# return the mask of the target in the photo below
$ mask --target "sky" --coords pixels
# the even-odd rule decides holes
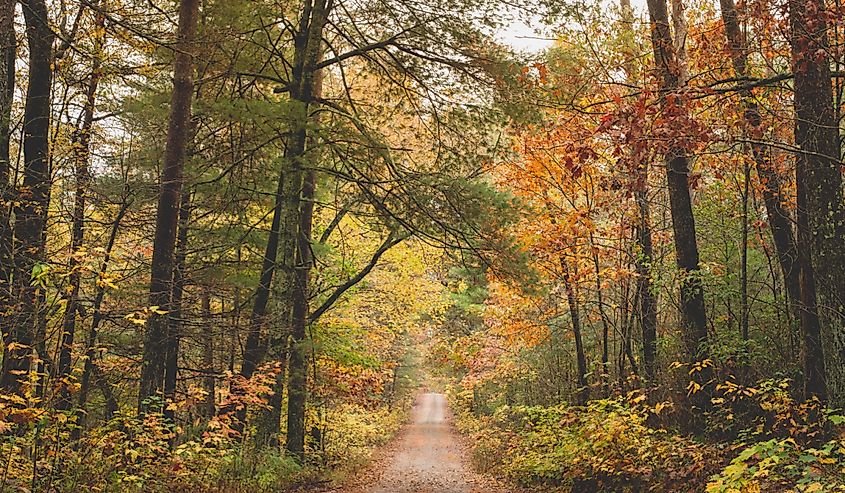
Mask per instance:
[[[537,19],[533,21],[534,27],[528,25],[520,19],[513,19],[512,23],[499,31],[498,39],[518,50],[526,51],[532,53],[537,53],[551,46],[554,41],[548,33],[538,35],[535,31],[536,27],[544,27],[538,17]],[[631,0],[632,6],[635,12],[644,12],[646,8],[646,0]]]
[[[531,52],[534,53],[539,52],[549,47],[553,44],[553,39],[540,34],[535,33],[534,29],[519,19],[514,19],[513,23],[499,31],[498,39],[518,50]]]

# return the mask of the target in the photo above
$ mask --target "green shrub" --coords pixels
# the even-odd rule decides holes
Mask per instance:
[[[503,406],[490,417],[475,418],[465,412],[459,416],[460,429],[471,434],[476,464],[487,469],[495,469],[508,478],[526,486],[564,487],[584,491],[701,491],[710,475],[719,467],[720,459],[716,449],[646,425],[648,413],[620,399],[591,401],[586,407],[557,406],[553,407]]]

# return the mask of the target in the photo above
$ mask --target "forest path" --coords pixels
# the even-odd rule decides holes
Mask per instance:
[[[349,489],[343,489],[343,493],[503,493],[506,492],[473,472],[468,462],[465,450],[451,424],[445,396],[439,393],[422,393],[418,398],[412,412],[413,419],[399,436],[383,459],[380,470],[370,472],[364,476],[366,483]]]

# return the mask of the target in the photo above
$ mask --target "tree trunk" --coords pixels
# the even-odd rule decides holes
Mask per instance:
[[[95,370],[96,347],[98,336],[99,325],[103,319],[102,306],[106,291],[106,284],[100,284],[97,289],[92,309],[92,319],[86,342],[85,362],[80,382],[80,388],[78,398],[77,427],[72,432],[72,440],[78,440],[87,415],[85,411],[92,375]],[[120,225],[131,203],[128,198],[124,198],[121,207],[112,224],[111,231],[106,246],[103,260],[100,267],[98,275],[100,279],[107,273]]]
[[[611,367],[609,361],[609,347],[610,319],[605,310],[604,297],[601,284],[601,271],[598,250],[595,243],[595,235],[591,231],[589,235],[590,247],[592,251],[591,256],[595,273],[596,295],[599,312],[602,323],[602,381],[606,392],[608,389]]]
[[[166,354],[165,360],[164,395],[167,402],[175,402],[179,363],[179,350],[182,334],[183,306],[182,302],[186,280],[186,262],[191,209],[191,196],[189,190],[184,190],[181,197],[178,224],[178,228],[172,285],[172,291],[170,297],[171,306],[168,315],[168,337],[165,350]],[[164,413],[168,418],[173,419],[172,411],[165,409]]]
[[[751,148],[756,170],[761,182],[763,199],[778,260],[782,273],[791,315],[797,324],[800,319],[799,303],[800,299],[800,277],[795,239],[790,215],[783,205],[785,203],[781,177],[773,165],[768,148],[759,142],[763,135],[762,116],[750,90],[742,94],[746,135],[752,139]],[[735,5],[733,0],[720,0],[721,12],[735,75],[740,78],[746,76],[748,51],[747,44],[740,27]]]
[[[584,405],[588,401],[590,392],[587,380],[587,363],[583,343],[579,307],[575,290],[569,275],[569,269],[565,259],[561,258],[560,262],[563,272],[562,277],[571,319],[571,325],[576,348],[577,376],[577,382],[578,388],[576,394],[577,404]]]
[[[174,78],[168,129],[160,186],[153,251],[149,297],[151,306],[158,306],[160,310],[167,311],[170,307],[171,282],[173,277],[174,255],[179,207],[183,182],[183,173],[189,129],[194,83],[193,53],[197,28],[199,0],[181,0],[179,7],[179,21],[174,60]],[[139,411],[144,411],[146,399],[163,391],[167,346],[169,339],[168,316],[152,313],[146,327],[139,393]]]
[[[9,154],[11,109],[14,95],[16,42],[14,26],[15,0],[0,0],[0,335],[3,341],[3,361],[8,361],[7,346],[11,341],[13,317],[10,312],[13,304],[12,274],[14,261],[12,253],[13,241],[13,230],[10,221],[10,208],[13,201],[13,186],[10,181],[12,174]],[[5,388],[7,370],[4,364],[0,373],[1,390]]]
[[[24,119],[24,162],[23,185],[18,194],[18,204],[15,208],[15,217],[13,301],[17,316],[9,333],[7,348],[10,343],[15,347],[7,351],[0,383],[0,389],[10,393],[23,394],[20,380],[26,380],[30,371],[32,347],[39,324],[39,288],[31,282],[32,276],[37,273],[35,269],[43,262],[45,218],[49,200],[50,179],[49,160],[50,100],[52,80],[52,55],[54,36],[49,24],[45,0],[22,0],[29,51],[29,72]]]
[[[68,281],[70,292],[67,296],[57,373],[61,390],[56,407],[61,410],[69,409],[71,401],[67,381],[70,377],[72,358],[72,348],[75,336],[81,275],[78,256],[84,242],[86,196],[90,182],[90,173],[89,166],[91,134],[93,125],[97,90],[101,76],[101,65],[99,54],[104,40],[102,35],[98,34],[90,76],[86,93],[86,100],[82,112],[82,121],[72,140],[74,153],[76,184],[72,225],[71,253],[68,265],[69,273]],[[98,13],[97,26],[102,29],[104,22],[104,16]]]
[[[639,324],[642,332],[643,348],[643,364],[645,376],[649,384],[653,383],[656,376],[657,328],[657,304],[651,281],[651,267],[653,256],[653,246],[649,216],[650,212],[646,189],[639,189],[635,193],[639,216],[637,231],[638,244],[640,251],[637,256],[636,269],[638,276],[638,283],[637,290],[639,306]],[[647,167],[642,170],[644,181],[647,175]]]
[[[216,327],[214,323],[211,308],[210,288],[206,287],[202,291],[202,316],[204,325],[203,336],[203,370],[207,373],[203,380],[203,389],[206,395],[204,405],[202,411],[204,417],[211,418],[214,414],[216,410],[215,390],[216,380],[216,373],[214,361]]]
[[[302,174],[295,169],[293,160],[298,147],[289,145],[286,150],[277,185],[272,221],[262,264],[262,269],[249,322],[249,329],[243,353],[243,359],[240,375],[245,380],[251,378],[269,348],[273,357],[280,360],[285,359],[280,348],[284,345],[291,330],[291,302],[290,298],[296,236],[298,229],[299,204]],[[277,258],[280,248],[282,252],[282,261],[284,278],[282,291],[284,299],[280,300],[279,328],[275,337],[270,342],[263,340],[267,322],[267,308],[274,277],[278,268]],[[272,418],[265,414],[259,421],[259,440],[268,444],[274,443],[278,429],[278,424],[270,430]],[[246,406],[242,403],[236,414],[236,429],[242,430],[246,415]],[[282,382],[277,381],[270,398],[275,402],[281,391],[279,387]],[[243,394],[243,389],[236,387],[233,391]]]
[[[842,202],[842,181],[838,157],[837,123],[834,119],[832,84],[828,61],[827,23],[824,2],[817,0],[791,0],[789,4],[792,52],[792,67],[794,75],[795,143],[799,151],[796,157],[796,183],[798,195],[798,249],[801,266],[802,326],[804,344],[805,388],[807,397],[814,396],[825,399],[827,395],[826,381],[836,404],[845,396],[845,340],[843,300],[845,289],[845,271],[841,268],[845,263],[845,209]],[[833,345],[824,362],[818,317],[824,322]],[[816,282],[819,288],[817,306],[814,299]],[[816,307],[821,308],[816,318],[813,312]],[[831,373],[826,380],[825,368]]]
[[[700,274],[696,229],[688,180],[689,170],[689,159],[684,149],[674,148],[669,151],[666,157],[668,190],[677,265],[680,271],[680,295],[682,339],[686,347],[688,362],[702,361],[708,358],[707,338],[707,322],[702,281]],[[661,104],[664,110],[669,109],[668,94],[677,90],[682,84],[682,69],[685,60],[679,59],[674,49],[665,0],[647,0],[651,24],[651,37],[656,66],[660,76]],[[711,380],[709,367],[693,376],[702,387],[700,391],[692,393],[691,399],[695,418],[691,422],[692,431],[703,432],[702,412],[710,407],[709,388],[705,385]]]
[[[293,293],[291,348],[289,359],[288,406],[287,425],[286,450],[300,459],[304,454],[305,428],[305,413],[308,363],[306,343],[307,339],[307,323],[309,307],[309,291],[310,271],[312,266],[311,249],[311,236],[316,173],[310,168],[305,174],[302,190],[302,201],[300,217],[300,228],[297,245],[295,280],[295,288]]]
[[[638,214],[636,242],[639,250],[636,257],[635,266],[637,277],[636,297],[634,303],[638,304],[634,310],[637,314],[637,320],[642,333],[644,377],[650,385],[656,376],[656,368],[655,364],[657,347],[657,304],[652,285],[651,272],[653,249],[650,216],[650,208],[648,200],[649,180],[649,163],[645,162],[638,167],[634,193]],[[636,48],[634,44],[634,32],[633,28],[634,16],[629,0],[619,0],[623,22],[621,28],[626,35],[627,57],[633,60],[636,56]],[[633,81],[636,72],[632,63],[626,69],[627,78]]]
[[[289,355],[287,431],[285,447],[286,451],[301,460],[304,456],[305,432],[305,419],[308,363],[306,343],[309,320],[309,286],[312,263],[311,248],[311,238],[316,178],[313,168],[307,168],[306,163],[309,140],[306,129],[310,119],[310,110],[315,98],[320,96],[322,89],[321,73],[315,67],[322,53],[322,38],[327,19],[329,6],[327,0],[315,0],[310,9],[306,7],[301,18],[297,44],[301,51],[294,58],[300,62],[294,65],[301,69],[299,78],[294,68],[294,79],[300,87],[290,94],[293,100],[299,101],[303,109],[303,120],[297,123],[293,138],[295,150],[300,151],[298,159],[293,160],[295,170],[303,175],[299,212],[299,231],[297,237],[293,276],[292,307],[292,326]],[[312,152],[310,158],[316,159]]]

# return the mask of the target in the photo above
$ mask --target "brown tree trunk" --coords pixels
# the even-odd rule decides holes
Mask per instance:
[[[607,391],[610,377],[611,365],[610,367],[609,356],[610,351],[609,344],[609,338],[611,321],[605,310],[604,296],[601,284],[601,272],[598,249],[595,243],[595,235],[590,231],[589,238],[592,252],[591,256],[593,263],[595,276],[596,294],[599,312],[602,323],[602,376],[601,376],[605,391]]]
[[[636,300],[637,306],[635,310],[642,337],[644,377],[649,383],[653,382],[656,375],[656,368],[655,364],[657,347],[657,302],[652,285],[651,270],[653,247],[648,197],[649,183],[649,166],[646,161],[639,166],[634,195],[637,206],[638,216],[636,241],[638,248],[635,265],[637,276]],[[621,27],[624,31],[627,48],[626,56],[633,60],[636,56],[633,25],[634,17],[630,0],[619,0],[623,22]],[[632,64],[626,67],[627,78],[633,80],[636,72]]]
[[[13,303],[12,274],[13,258],[12,254],[13,230],[10,220],[10,214],[14,188],[11,182],[10,141],[10,127],[11,111],[14,93],[15,61],[16,42],[14,26],[15,0],[0,0],[0,335],[3,341],[3,361],[7,360],[7,345],[10,341],[13,318],[10,312]],[[0,382],[6,382],[6,369],[4,365],[0,371]]]
[[[82,122],[72,139],[74,154],[76,185],[72,226],[71,254],[68,265],[69,273],[68,281],[70,292],[67,296],[57,373],[61,390],[56,407],[61,410],[69,409],[71,403],[67,380],[70,378],[72,359],[72,348],[75,336],[81,275],[78,256],[84,242],[86,196],[90,182],[90,173],[89,166],[91,134],[93,125],[97,90],[101,76],[99,53],[103,43],[103,35],[97,35],[97,40],[91,72],[86,93],[86,99],[82,114]],[[97,15],[97,25],[101,30],[104,24],[104,15]]]
[[[12,393],[22,394],[21,380],[25,380],[30,370],[32,347],[39,325],[39,289],[30,281],[34,271],[44,260],[44,239],[46,211],[48,207],[50,183],[49,156],[50,104],[54,34],[50,28],[46,5],[43,0],[27,0],[22,2],[29,52],[29,72],[24,119],[24,162],[23,185],[18,194],[18,204],[15,208],[15,217],[13,301],[17,315],[7,340],[15,346],[7,351],[0,383],[0,389]]]
[[[569,268],[565,259],[561,258],[562,277],[571,319],[571,325],[576,348],[577,376],[577,383],[578,387],[576,395],[577,404],[583,405],[588,401],[590,393],[587,378],[587,363],[583,343],[579,307],[574,287],[570,278]]]
[[[243,360],[240,374],[245,380],[251,378],[269,348],[273,357],[279,360],[285,359],[280,348],[285,345],[291,330],[291,302],[290,298],[296,236],[298,229],[298,212],[302,179],[302,174],[294,168],[293,159],[298,149],[294,146],[287,146],[285,153],[277,185],[272,221],[262,264],[262,269],[249,322],[249,327],[243,354]],[[267,323],[267,308],[273,281],[279,266],[278,253],[282,249],[283,287],[284,299],[280,301],[279,328],[274,337],[268,339],[264,334]],[[273,419],[266,411],[259,421],[258,440],[266,444],[275,444],[279,420],[273,425]],[[271,395],[271,408],[278,401],[280,410],[281,404],[281,383],[278,379]],[[242,405],[237,411],[236,429],[242,430],[246,414],[246,406]],[[243,393],[242,389],[235,387],[234,392]],[[275,413],[274,409],[269,414]]]
[[[171,295],[170,300],[171,305],[168,315],[168,336],[166,347],[164,385],[163,390],[166,401],[174,403],[177,385],[179,362],[179,348],[182,335],[183,305],[183,298],[186,279],[186,264],[190,216],[191,212],[191,198],[189,190],[183,190],[179,212],[178,227]],[[172,412],[165,408],[165,416],[172,419]]]
[[[96,348],[99,326],[103,318],[102,307],[106,291],[106,285],[102,284],[98,286],[92,308],[92,316],[91,325],[87,336],[84,368],[80,381],[80,388],[78,398],[77,427],[72,432],[72,439],[78,440],[87,416],[85,409],[90,388],[91,379],[95,370]],[[131,203],[129,198],[125,197],[112,224],[111,231],[105,249],[104,256],[98,274],[101,279],[107,272],[121,223]]]
[[[796,183],[798,195],[798,248],[802,279],[802,328],[804,344],[805,390],[807,397],[814,396],[825,399],[829,389],[838,403],[845,393],[845,329],[843,325],[845,293],[845,271],[841,268],[845,263],[845,207],[842,202],[842,181],[839,162],[837,123],[834,119],[832,84],[828,61],[827,25],[824,2],[819,0],[791,0],[789,4],[792,52],[792,68],[794,72],[795,144],[799,151],[796,157]],[[823,321],[831,336],[832,350],[824,355],[818,318]],[[814,299],[815,284],[819,286],[817,306]],[[815,308],[819,308],[818,317],[814,316]],[[830,372],[826,379],[825,368]]]
[[[158,306],[161,311],[170,310],[170,296],[174,267],[174,254],[185,159],[194,86],[193,53],[198,22],[199,0],[181,0],[179,7],[179,21],[174,60],[173,84],[167,139],[161,176],[153,252],[149,298],[150,306]],[[146,329],[139,390],[139,411],[144,411],[146,399],[163,391],[165,373],[167,346],[169,339],[168,316],[152,313],[149,318]]]
[[[653,256],[653,246],[650,222],[650,210],[646,189],[638,189],[635,194],[639,215],[637,233],[639,250],[636,262],[637,280],[638,284],[637,289],[639,308],[639,325],[641,329],[643,344],[643,365],[646,380],[652,385],[656,376],[657,327],[657,303],[651,280],[651,267]],[[647,167],[642,170],[644,181],[647,175]]]
[[[309,304],[309,285],[312,262],[311,253],[311,237],[315,183],[315,174],[313,170],[307,170],[303,182],[300,227],[297,245],[295,280],[295,286],[293,294],[291,347],[289,358],[288,407],[287,424],[286,450],[293,455],[301,458],[304,454],[305,428],[305,407],[306,401],[308,360],[306,347]]]
[[[680,271],[680,294],[682,339],[685,343],[688,361],[693,362],[708,359],[707,336],[707,322],[702,281],[700,274],[699,257],[696,234],[696,229],[688,180],[689,170],[689,159],[684,149],[674,148],[669,151],[666,157],[668,190],[677,265]],[[668,94],[680,88],[684,61],[678,58],[674,48],[665,0],[647,0],[651,24],[651,36],[656,66],[660,76],[661,103],[664,109],[668,108]],[[695,418],[691,423],[691,429],[696,432],[703,431],[702,411],[711,407],[707,384],[710,379],[710,370],[706,369],[693,376],[703,388],[691,395]]]
[[[215,415],[216,407],[215,392],[216,376],[214,356],[215,350],[215,341],[216,327],[214,323],[211,308],[210,288],[206,287],[202,291],[202,316],[204,325],[203,336],[203,369],[206,373],[203,383],[203,389],[206,393],[204,405],[202,411],[204,417],[209,418]]]
[[[778,260],[782,273],[791,315],[797,324],[800,319],[799,303],[800,299],[800,285],[798,259],[792,223],[789,213],[783,205],[785,201],[782,189],[782,179],[772,164],[769,149],[760,142],[762,135],[762,116],[750,90],[742,94],[746,135],[752,140],[751,148],[756,170],[761,182],[763,199]],[[735,75],[740,78],[746,75],[748,51],[746,41],[740,28],[738,16],[733,0],[720,0],[721,12]]]
[[[319,70],[315,67],[322,53],[322,38],[329,11],[328,0],[314,0],[314,4],[307,4],[303,12],[297,37],[298,52],[295,56],[294,79],[299,86],[291,92],[291,98],[299,102],[303,109],[303,120],[296,123],[293,141],[297,156],[292,162],[295,170],[303,175],[301,197],[299,209],[299,231],[297,237],[293,276],[292,307],[292,326],[289,357],[287,431],[285,447],[287,452],[300,459],[304,456],[305,432],[305,420],[308,360],[305,344],[308,324],[310,271],[312,266],[311,247],[311,237],[316,179],[315,170],[307,168],[307,145],[309,141],[306,128],[310,120],[310,110],[315,98],[322,90]]]

